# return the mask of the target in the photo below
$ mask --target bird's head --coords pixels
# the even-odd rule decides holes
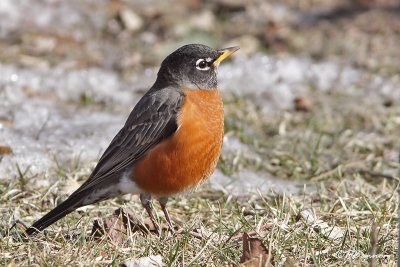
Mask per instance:
[[[220,63],[222,61],[240,48],[238,47],[232,47],[216,50],[204,45],[198,44],[190,44],[181,47],[165,58],[161,65],[158,75],[156,83],[172,85],[187,89],[200,89],[211,90],[217,86],[217,70]]]

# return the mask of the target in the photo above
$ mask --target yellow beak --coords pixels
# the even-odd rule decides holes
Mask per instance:
[[[236,51],[240,49],[239,45],[234,47],[231,47],[218,50],[218,51],[220,54],[219,56],[213,63],[214,66],[218,66],[223,60],[227,58]]]

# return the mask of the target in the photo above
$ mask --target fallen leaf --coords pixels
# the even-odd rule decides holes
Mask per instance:
[[[143,226],[137,218],[127,213],[122,209],[117,209],[111,217],[103,220],[95,220],[93,223],[92,231],[91,235],[96,239],[100,239],[102,236],[107,235],[113,242],[118,243],[122,241],[122,237],[130,232],[134,232],[139,231],[146,233],[148,232],[145,226]]]
[[[308,111],[312,110],[313,104],[312,100],[308,97],[304,96],[300,96],[302,97],[296,97],[294,100],[294,106],[296,111]]]
[[[243,235],[246,234],[249,236],[251,236],[255,235],[261,231],[261,232],[272,229],[274,226],[274,224],[272,223],[269,223],[261,225],[258,231],[251,231],[247,233],[241,233],[235,234],[235,235],[230,237],[226,242],[230,241],[237,242],[243,239]]]
[[[2,117],[0,117],[0,129],[1,127],[5,127],[9,128],[13,125],[14,121],[10,119]]]
[[[392,107],[394,104],[394,100],[392,99],[386,99],[383,101],[383,105],[386,107]]]
[[[0,144],[0,154],[11,154],[13,153],[12,149],[8,146],[1,146]]]
[[[268,250],[259,238],[250,237],[247,233],[243,233],[243,252],[240,261],[244,265],[242,266],[250,267],[269,266],[273,266],[273,258],[272,254],[270,254]]]

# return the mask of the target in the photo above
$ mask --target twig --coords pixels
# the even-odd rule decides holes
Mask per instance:
[[[382,177],[387,179],[394,180],[400,182],[400,178],[396,176],[382,173],[378,172],[376,172],[364,169],[356,169],[352,170],[352,172],[357,173],[357,172],[362,174],[367,175],[374,177]]]
[[[336,167],[332,169],[315,176],[311,177],[310,180],[314,181],[318,181],[325,178],[330,176],[337,172],[340,168],[341,169],[345,170],[349,168],[354,167],[363,163],[363,161],[359,160],[357,161],[349,162],[345,164],[336,166]]]
[[[377,228],[375,220],[372,225],[371,232],[371,245],[369,254],[370,256],[369,261],[370,259],[369,266],[372,267],[376,267],[376,261],[375,256],[376,256],[377,238]]]
[[[317,181],[325,178],[326,177],[333,175],[335,173],[340,169],[352,173],[360,173],[365,175],[369,175],[373,177],[382,177],[387,179],[394,180],[400,182],[400,178],[396,176],[368,170],[362,168],[358,168],[355,166],[360,165],[364,162],[362,161],[353,161],[355,162],[351,162],[341,165],[339,165],[332,169],[315,176],[311,177],[310,180]]]
[[[36,141],[37,139],[38,141],[41,134],[47,125],[50,120],[50,114],[48,114],[48,115],[38,131],[35,137]]]

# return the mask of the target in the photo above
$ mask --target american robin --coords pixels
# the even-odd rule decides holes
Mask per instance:
[[[151,198],[156,196],[171,230],[173,230],[171,221],[166,206],[169,196],[193,188],[212,174],[216,166],[221,150],[224,132],[224,115],[223,104],[217,85],[217,68],[222,61],[240,48],[234,47],[216,50],[202,44],[189,44],[178,49],[164,59],[159,70],[155,83],[134,107],[125,124],[115,137],[100,159],[87,181],[74,192],[69,197],[26,230],[28,236],[41,231],[58,220],[80,207],[125,194],[140,194],[140,200],[156,229],[158,229],[152,210]]]

